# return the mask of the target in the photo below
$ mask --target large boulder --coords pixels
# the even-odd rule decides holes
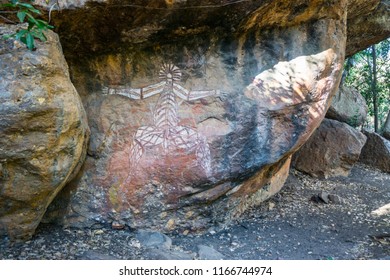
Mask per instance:
[[[305,1],[274,1],[271,5],[261,1],[200,1],[195,5],[189,1],[148,1],[147,7],[90,3],[89,9],[63,10],[61,14],[53,14],[52,18],[56,21],[71,70],[72,79],[81,96],[86,109],[91,129],[91,140],[82,174],[63,191],[55,205],[64,205],[63,223],[69,226],[89,226],[94,223],[125,224],[134,228],[147,228],[160,231],[199,230],[221,222],[228,222],[250,207],[260,203],[279,191],[288,175],[291,154],[301,146],[319,125],[339,84],[345,53],[347,1],[336,1],[330,6],[321,1],[309,4]],[[79,29],[79,25],[85,26],[87,30]]]
[[[383,127],[382,136],[389,140],[390,140],[390,109],[386,119],[385,123]]]
[[[382,137],[377,133],[365,131],[364,133],[367,137],[367,141],[362,150],[360,158],[361,162],[379,169],[385,172],[390,173],[390,141]]]
[[[344,86],[341,85],[338,91],[332,100],[331,105],[326,114],[326,118],[334,119],[348,124],[353,127],[357,127],[363,124],[366,119],[368,111],[368,107],[364,98],[356,89]]]
[[[47,32],[48,41],[44,43],[38,43],[37,51],[29,51],[25,46],[14,40],[0,40],[0,236],[5,234],[14,239],[22,239],[31,237],[50,203],[59,191],[73,178],[80,168],[86,153],[86,147],[89,130],[87,123],[86,115],[76,90],[70,81],[67,64],[63,56],[58,36],[52,32]],[[16,26],[6,26],[0,25],[0,36],[15,32]]]
[[[301,147],[299,151],[294,154],[292,162],[292,166],[298,170],[302,171],[315,177],[326,178],[338,176],[348,176],[351,169],[358,160],[362,149],[366,141],[366,136],[362,133],[344,123],[329,119],[324,119],[320,126],[305,144]]]

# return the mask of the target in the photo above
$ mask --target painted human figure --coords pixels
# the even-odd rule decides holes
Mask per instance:
[[[134,135],[130,150],[129,160],[130,170],[127,178],[125,182],[126,184],[130,182],[137,165],[143,155],[145,148],[159,146],[161,146],[164,154],[171,154],[178,149],[183,149],[189,152],[195,151],[198,163],[205,172],[207,176],[211,176],[211,162],[209,146],[204,136],[200,135],[194,128],[179,125],[178,108],[177,98],[187,101],[194,100],[210,96],[219,94],[219,90],[204,90],[190,91],[181,86],[177,82],[181,80],[181,72],[179,68],[171,64],[164,64],[159,73],[159,77],[162,81],[143,88],[108,88],[106,93],[121,95],[133,99],[144,99],[155,95],[160,94],[159,98],[153,111],[153,124],[139,127]]]

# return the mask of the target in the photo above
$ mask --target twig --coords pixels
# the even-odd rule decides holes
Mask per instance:
[[[48,23],[50,23],[51,19],[51,15],[53,10],[55,7],[56,5],[60,11],[61,9],[61,8],[59,4],[58,0],[56,0],[54,4],[52,4],[49,10],[49,16]]]
[[[10,20],[7,18],[1,15],[0,14],[0,18],[4,20],[9,23],[16,24],[14,21]]]

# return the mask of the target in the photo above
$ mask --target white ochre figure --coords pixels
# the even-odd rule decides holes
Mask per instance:
[[[130,183],[132,177],[137,166],[146,148],[158,146],[162,147],[165,155],[170,154],[179,149],[183,149],[189,152],[195,151],[198,163],[205,172],[207,176],[211,176],[211,162],[209,146],[204,136],[200,135],[194,128],[179,125],[178,108],[177,98],[187,101],[194,100],[210,96],[219,94],[219,90],[205,90],[189,91],[177,83],[181,80],[181,72],[179,68],[171,64],[164,64],[159,73],[159,77],[162,81],[143,88],[109,88],[104,90],[109,94],[121,95],[133,99],[144,99],[155,95],[160,94],[159,98],[153,110],[153,124],[148,126],[142,126],[138,128],[135,134],[131,145],[129,158],[130,170],[125,183]]]

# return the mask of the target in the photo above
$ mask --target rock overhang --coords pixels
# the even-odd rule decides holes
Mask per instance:
[[[83,174],[73,186],[74,192],[70,200],[70,208],[65,217],[65,224],[83,226],[96,222],[119,221],[132,227],[142,227],[168,231],[185,228],[197,231],[217,221],[226,221],[237,216],[250,206],[260,203],[280,190],[287,175],[291,154],[300,147],[320,123],[339,82],[344,56],[346,36],[346,1],[338,1],[336,6],[302,6],[291,13],[297,15],[297,20],[283,12],[295,5],[281,1],[225,1],[223,5],[206,8],[193,7],[185,1],[169,7],[163,2],[150,1],[147,8],[139,6],[118,10],[130,18],[121,21],[119,16],[109,19],[119,21],[118,27],[98,20],[104,9],[102,4],[91,5],[91,9],[100,11],[91,31],[100,24],[114,26],[106,45],[99,40],[105,37],[104,32],[93,42],[93,37],[81,38],[82,45],[91,40],[92,44],[83,45],[91,50],[82,58],[77,47],[69,48],[67,40],[77,38],[66,37],[70,32],[64,32],[65,48],[73,80],[86,108],[92,133],[89,153]],[[60,21],[58,27],[60,33],[76,23]],[[214,1],[204,1],[203,6],[212,5]],[[262,22],[263,18],[271,18],[268,23]],[[76,9],[68,14],[82,12]]]
[[[106,0],[88,1],[51,1],[39,0],[34,2],[44,10],[51,11],[51,19],[61,37],[65,50],[65,54],[69,57],[66,50],[77,51],[81,56],[95,55],[125,48],[132,46],[136,48],[140,45],[151,46],[157,43],[184,40],[199,35],[204,36],[209,33],[213,33],[222,38],[233,36],[239,37],[250,29],[263,30],[296,26],[306,22],[312,22],[326,18],[336,19],[341,17],[347,9],[348,27],[347,56],[351,55],[375,42],[385,39],[390,35],[388,21],[390,13],[388,8],[389,0],[377,0],[373,1],[355,0],[343,1],[347,4],[341,11],[338,7],[338,1],[313,0],[313,1],[300,0],[296,1],[276,0],[252,1],[209,0],[195,1],[164,1],[160,0],[144,1],[111,1]]]
[[[197,1],[196,7],[192,1],[59,1],[60,11],[53,10],[51,17],[60,37],[66,57],[69,63],[72,80],[81,96],[88,115],[91,137],[86,164],[78,178],[66,190],[68,203],[64,220],[67,225],[87,226],[95,222],[121,222],[133,227],[143,227],[169,231],[175,229],[199,229],[218,221],[227,221],[279,191],[288,173],[290,155],[304,143],[320,123],[338,86],[347,43],[347,23],[362,15],[367,15],[385,1],[373,1],[365,5],[365,12],[355,8],[361,1],[245,1]],[[160,83],[159,72],[165,63],[180,70],[181,77],[173,88]],[[170,123],[160,124],[161,108],[167,108]],[[209,92],[218,90],[219,94],[193,98],[190,92]],[[105,94],[105,87],[123,95]],[[174,105],[163,107],[164,99]],[[212,177],[206,171],[210,167]],[[137,177],[128,175],[134,171]],[[352,10],[347,17],[347,8]]]

